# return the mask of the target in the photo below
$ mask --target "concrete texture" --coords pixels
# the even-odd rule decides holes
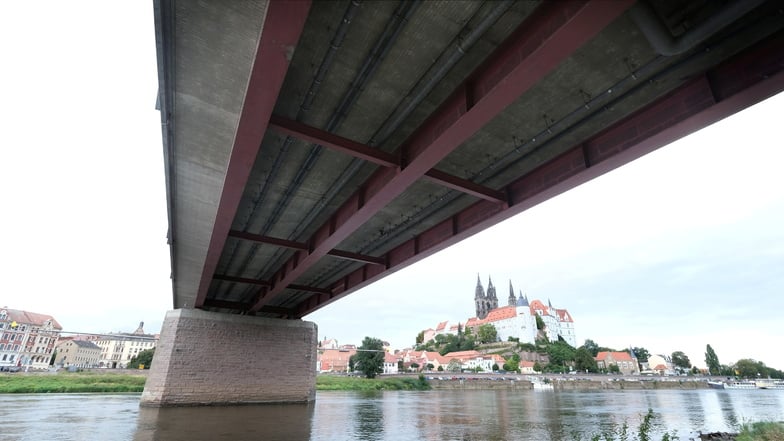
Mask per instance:
[[[156,407],[269,403],[305,403],[315,399],[317,328],[314,323],[308,322],[224,314],[190,309],[181,309],[168,312],[163,324],[160,340],[141,399],[141,405]]]

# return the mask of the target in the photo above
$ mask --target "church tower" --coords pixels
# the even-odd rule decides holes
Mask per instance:
[[[511,280],[509,282],[509,291],[508,302],[508,306],[516,306],[517,300],[515,295],[514,292]]]
[[[478,274],[477,279],[477,284],[475,292],[476,317],[480,319],[485,318],[490,311],[498,307],[498,299],[496,294],[496,290],[490,277],[486,296]]]
[[[477,276],[477,283],[475,291],[475,297],[476,317],[481,319],[487,315],[487,310],[485,309],[485,305],[486,299],[485,292],[480,280],[479,273]]]

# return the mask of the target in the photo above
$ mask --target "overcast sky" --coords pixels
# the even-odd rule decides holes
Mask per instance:
[[[515,289],[571,311],[579,343],[589,338],[606,347],[644,346],[653,354],[683,350],[695,364],[703,367],[705,346],[710,343],[723,363],[751,357],[784,370],[782,315],[784,306],[784,175],[780,171],[784,156],[781,126],[784,96],[778,96],[554,199],[387,278],[307,317],[318,324],[320,336],[358,344],[365,335],[383,338],[399,348],[412,344],[417,333],[443,320],[463,321],[474,315],[473,294],[478,273],[486,287],[490,275],[505,305],[510,279]],[[27,2],[6,3],[0,13],[0,42],[4,68],[0,70],[0,122],[0,201],[3,213],[0,231],[0,305],[53,315],[69,331],[105,332],[133,331],[141,320],[148,332],[158,332],[165,312],[172,306],[160,118],[154,107],[157,85],[153,16],[151,2],[99,2],[37,2],[35,14]]]

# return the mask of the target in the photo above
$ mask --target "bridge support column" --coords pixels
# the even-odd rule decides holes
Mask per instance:
[[[310,322],[225,314],[193,309],[179,309],[167,312],[154,358],[141,400],[141,406],[178,406],[308,402],[315,399],[317,326]]]

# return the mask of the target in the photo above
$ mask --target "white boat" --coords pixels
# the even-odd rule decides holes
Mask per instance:
[[[759,388],[756,381],[751,380],[731,380],[727,381],[708,381],[708,387],[715,389],[747,389],[745,390],[757,389]]]
[[[760,379],[755,382],[758,389],[784,389],[784,380],[776,379]]]

